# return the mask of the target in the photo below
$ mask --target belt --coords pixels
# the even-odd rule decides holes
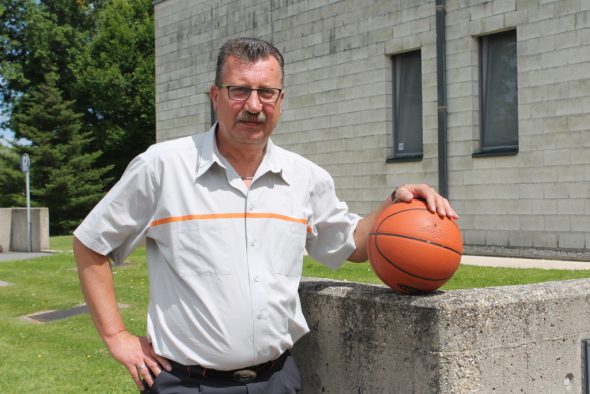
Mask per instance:
[[[215,377],[233,380],[239,382],[248,382],[254,379],[258,376],[268,371],[288,356],[289,351],[287,351],[276,359],[260,364],[238,369],[225,371],[207,368],[197,365],[184,365],[171,360],[170,361],[173,370],[184,374],[190,377],[210,378]]]

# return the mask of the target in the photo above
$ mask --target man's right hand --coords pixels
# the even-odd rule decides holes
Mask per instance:
[[[155,378],[161,373],[161,369],[171,371],[171,366],[168,360],[155,354],[152,346],[149,342],[146,337],[138,337],[131,334],[126,331],[122,331],[108,338],[105,338],[105,342],[113,357],[127,369],[139,389],[143,391],[145,388],[142,379],[150,387],[152,386]]]

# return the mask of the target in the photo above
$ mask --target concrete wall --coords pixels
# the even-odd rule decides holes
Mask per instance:
[[[31,252],[37,252],[49,249],[49,215],[48,208],[31,208]],[[29,251],[28,238],[27,208],[11,208],[12,212],[12,225],[10,239],[10,250],[17,252],[25,252]]]
[[[583,393],[582,340],[590,337],[590,280],[579,280],[530,285],[443,292],[418,297],[397,295],[386,287],[311,279],[303,281],[300,291],[304,313],[312,331],[295,345],[294,354],[301,368],[303,380],[302,394],[352,394],[465,393]]]
[[[0,208],[0,252],[8,252],[10,245],[10,240],[12,224],[12,208]]]
[[[367,213],[399,183],[424,182],[436,186],[438,181],[435,0],[394,1],[330,0],[230,0],[222,2],[199,0],[160,0],[155,2],[156,34],[156,63],[157,139],[163,140],[206,130],[210,125],[210,106],[207,91],[214,78],[215,53],[228,37],[257,36],[273,42],[286,56],[286,101],[281,121],[273,138],[277,144],[306,156],[326,168],[334,177],[339,195],[355,212]],[[450,0],[446,1],[449,168],[449,198],[461,215],[460,224],[467,245],[590,250],[590,74],[590,2],[586,0]],[[516,29],[518,52],[519,150],[516,156],[472,157],[479,147],[478,36],[508,29]],[[391,55],[420,48],[422,59],[424,156],[420,162],[386,162],[392,143],[391,94]]]

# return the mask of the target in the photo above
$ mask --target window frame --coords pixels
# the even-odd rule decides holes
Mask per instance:
[[[472,157],[517,155],[519,146],[518,107],[518,93],[517,40],[516,29],[512,29],[496,33],[478,36],[479,84],[479,148],[473,153]],[[490,104],[490,99],[497,99],[496,97],[492,97],[491,88],[500,86],[500,82],[506,81],[491,80],[498,76],[499,72],[492,73],[492,66],[489,65],[496,59],[492,57],[490,46],[499,42],[490,43],[490,40],[506,40],[507,36],[513,48],[512,58],[513,70],[501,70],[511,72],[510,78],[512,78],[503,85],[510,84],[514,84],[514,89],[511,96],[514,105],[509,108],[509,113],[513,119],[510,134],[513,143],[504,144],[500,144],[493,141],[494,139],[501,139],[502,135],[494,134],[493,128],[493,120],[490,120],[491,113],[490,108],[494,108],[497,113],[499,106]],[[503,51],[499,56],[507,54]]]
[[[391,86],[392,107],[391,110],[392,122],[391,137],[392,144],[388,149],[388,154],[386,162],[411,161],[422,161],[424,149],[423,106],[423,98],[422,91],[423,87],[422,68],[422,54],[421,49],[417,49],[400,53],[391,56],[392,75]],[[400,114],[404,113],[403,108],[404,104],[400,104],[400,99],[409,100],[414,100],[408,105],[419,104],[418,112],[420,116],[414,116],[417,123],[410,125],[419,130],[419,141],[415,146],[411,146],[409,153],[402,153],[398,148],[400,143],[405,143],[408,131],[404,135],[402,122],[409,120],[401,118]],[[418,71],[413,74],[408,74],[405,69],[412,60],[417,61],[418,67]],[[407,83],[414,84],[414,90],[407,92]],[[417,81],[408,81],[407,77],[417,77]],[[408,93],[413,96],[408,98]]]

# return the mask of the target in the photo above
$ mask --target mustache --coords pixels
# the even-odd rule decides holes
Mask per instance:
[[[261,112],[257,113],[251,113],[247,111],[242,111],[237,115],[236,120],[239,121],[244,121],[248,122],[253,121],[257,122],[264,123],[266,122],[267,118],[265,114]]]

